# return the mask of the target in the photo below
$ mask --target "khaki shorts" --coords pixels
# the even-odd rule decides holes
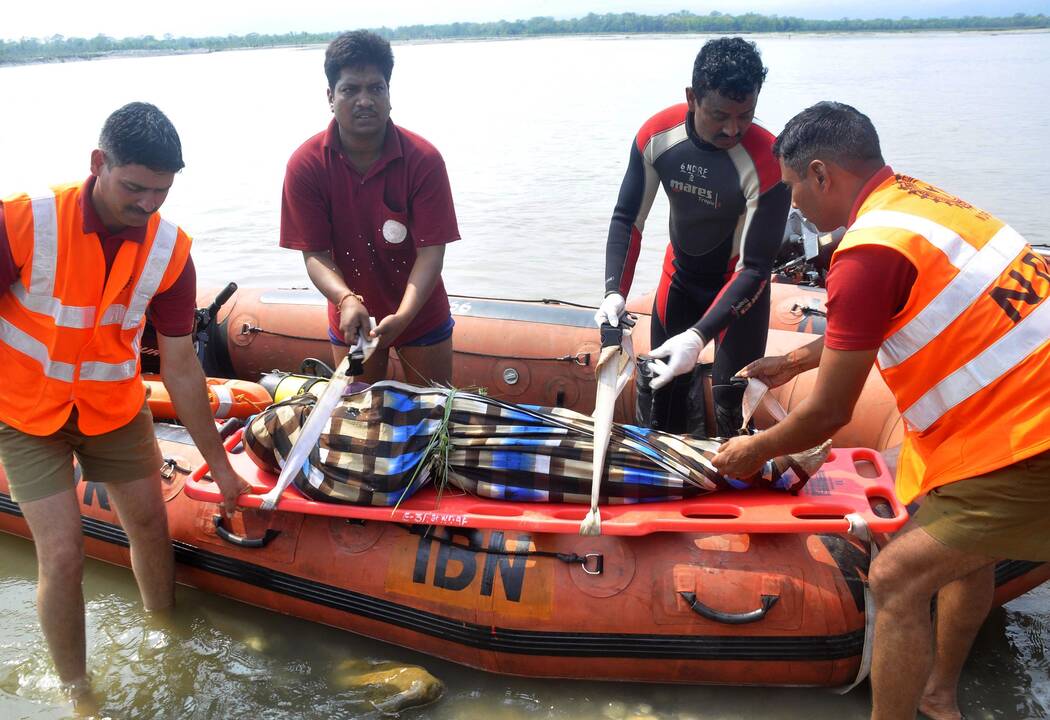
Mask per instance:
[[[41,499],[75,487],[73,459],[75,455],[86,481],[107,483],[139,480],[158,472],[162,459],[153,428],[153,418],[146,403],[129,423],[115,430],[100,435],[86,436],[77,427],[75,408],[64,426],[49,436],[33,436],[0,422],[0,461],[7,476],[12,498],[19,504]]]
[[[915,519],[919,526],[944,545],[967,553],[983,555],[999,559],[1050,561],[1050,450],[986,474],[954,482],[934,489],[923,500]]]

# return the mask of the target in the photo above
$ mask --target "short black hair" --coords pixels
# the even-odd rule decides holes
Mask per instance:
[[[822,101],[804,110],[789,120],[773,146],[774,155],[779,158],[800,177],[805,177],[809,164],[815,159],[831,162],[852,171],[860,171],[876,165],[880,167],[885,164],[882,154],[878,135],[870,119],[850,105],[832,101]]]
[[[344,33],[335,38],[327,47],[324,66],[330,89],[334,89],[343,68],[356,68],[368,66],[375,66],[380,70],[388,84],[391,78],[394,61],[392,50],[389,42],[375,33],[363,30]]]
[[[179,172],[185,165],[182,155],[181,141],[177,132],[168,117],[154,105],[142,102],[132,102],[113,112],[105,121],[99,139],[99,148],[105,153],[107,166],[141,165],[158,172]]]
[[[708,91],[713,90],[734,101],[741,102],[748,96],[759,92],[769,69],[764,67],[756,44],[739,37],[721,37],[705,43],[695,58],[692,77],[692,89],[697,99],[701,99]]]

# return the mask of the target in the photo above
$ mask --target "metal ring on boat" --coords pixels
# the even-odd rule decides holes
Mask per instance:
[[[583,556],[583,562],[581,562],[581,569],[586,573],[590,575],[601,575],[603,571],[604,560],[602,553],[588,553]],[[594,570],[588,569],[593,559]]]

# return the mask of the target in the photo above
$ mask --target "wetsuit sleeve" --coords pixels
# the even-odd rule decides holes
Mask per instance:
[[[610,224],[606,250],[605,285],[605,294],[618,293],[626,297],[630,289],[640,249],[643,227],[659,186],[659,180],[655,169],[645,155],[645,148],[640,146],[637,138],[631,146],[627,170],[623,179],[617,201]]]
[[[757,197],[757,203],[753,198],[749,203],[753,208],[746,211],[751,216],[744,218],[742,239],[735,271],[711,305],[694,327],[706,339],[716,339],[734,319],[748,312],[769,282],[774,259],[782,242],[790,201],[790,192],[784,184],[778,181]]]

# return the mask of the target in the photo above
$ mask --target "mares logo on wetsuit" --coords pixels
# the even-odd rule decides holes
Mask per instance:
[[[717,193],[710,189],[677,180],[671,180],[669,184],[671,192],[684,192],[696,196],[700,202],[717,207],[720,205]]]

